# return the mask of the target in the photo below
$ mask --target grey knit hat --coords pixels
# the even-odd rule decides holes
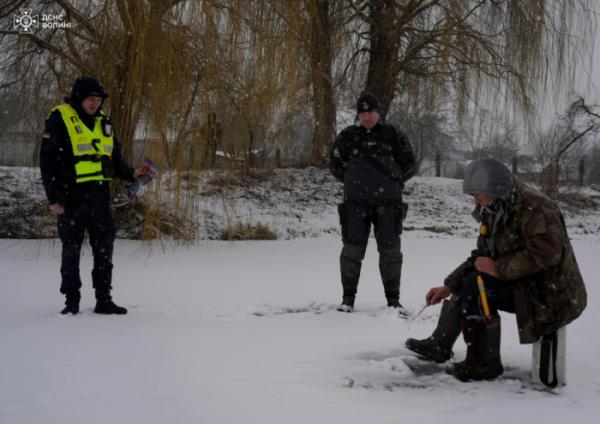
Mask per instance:
[[[493,159],[479,159],[470,163],[465,170],[463,184],[463,192],[470,195],[481,194],[486,194],[506,201],[510,200],[515,180],[510,170],[503,164]]]

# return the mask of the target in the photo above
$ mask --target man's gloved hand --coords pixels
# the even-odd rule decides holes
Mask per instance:
[[[155,163],[146,157],[142,166],[136,170],[134,174],[135,180],[133,183],[128,186],[128,193],[130,196],[134,196],[138,193],[142,186],[153,180],[156,176],[158,172],[158,167],[154,164]]]
[[[450,295],[451,291],[450,287],[443,285],[445,286],[435,287],[430,289],[426,296],[426,305],[433,305],[438,303]]]
[[[474,265],[477,271],[490,275],[497,278],[498,276],[496,269],[496,264],[494,260],[488,257],[478,257],[475,261]]]

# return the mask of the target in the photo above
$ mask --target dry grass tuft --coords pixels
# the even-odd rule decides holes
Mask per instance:
[[[221,233],[220,240],[276,240],[277,236],[275,232],[270,229],[267,225],[261,223],[253,224],[238,223],[230,226]]]

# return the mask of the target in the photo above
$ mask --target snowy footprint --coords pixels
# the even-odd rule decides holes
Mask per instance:
[[[313,314],[318,315],[335,309],[336,305],[323,303],[312,302],[307,305],[295,306],[277,306],[264,303],[256,304],[252,304],[233,310],[224,311],[218,314],[219,317],[244,316],[269,317],[291,314]]]

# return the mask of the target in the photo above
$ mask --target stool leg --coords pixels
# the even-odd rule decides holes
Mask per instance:
[[[566,383],[566,327],[562,327],[554,333],[545,335],[532,345],[532,363],[531,376],[532,384],[537,385],[544,385],[550,387],[564,386]]]
[[[566,325],[557,330],[557,349],[556,366],[558,385],[562,386],[566,385]]]

